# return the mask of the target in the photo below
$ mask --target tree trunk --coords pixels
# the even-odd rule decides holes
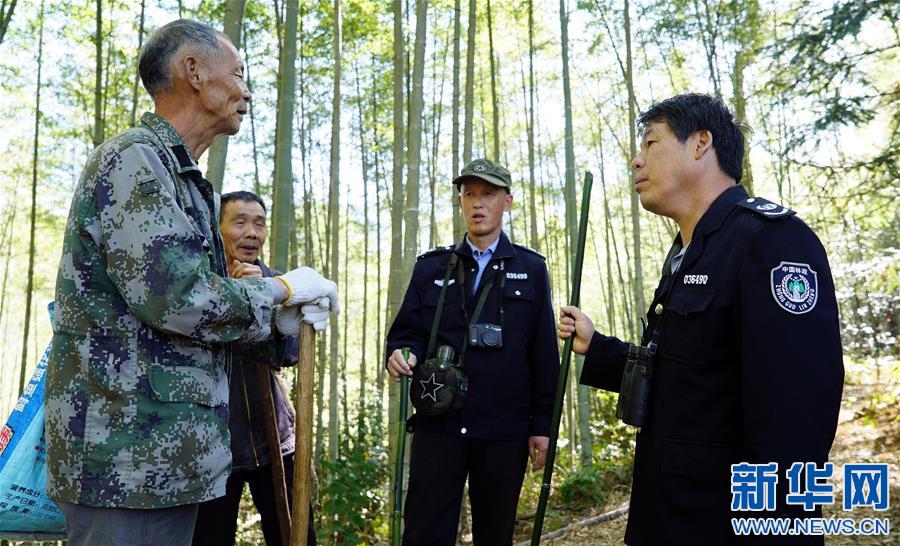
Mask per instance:
[[[273,268],[287,272],[290,256],[289,247],[291,228],[294,222],[292,157],[294,107],[296,87],[296,75],[295,62],[297,54],[297,37],[299,0],[287,0],[285,5],[284,40],[279,56],[279,75],[276,114],[273,187],[270,253],[270,263]]]
[[[535,250],[540,251],[540,247],[537,226],[537,210],[535,198],[535,188],[536,184],[535,173],[535,145],[534,130],[535,98],[534,75],[534,35],[533,0],[528,0],[528,39],[529,43],[528,62],[529,68],[528,89],[527,128],[528,150],[530,209],[530,244]]]
[[[343,320],[343,331],[341,337],[342,347],[340,361],[340,377],[342,394],[340,404],[342,411],[342,418],[341,423],[342,437],[350,438],[349,401],[347,388],[348,348],[348,340],[349,320]],[[344,220],[343,289],[343,309],[349,309],[349,258],[350,250],[349,243],[350,219],[350,195],[348,186],[346,192],[346,196]],[[335,279],[340,278],[335,275]]]
[[[96,21],[94,41],[95,43],[95,59],[96,63],[95,72],[94,111],[94,123],[92,137],[94,147],[98,147],[104,140],[103,105],[103,53],[102,30],[102,0],[96,0]]]
[[[392,322],[402,300],[403,284],[402,266],[403,258],[403,185],[404,115],[404,85],[405,73],[403,24],[401,0],[394,0],[393,7],[393,118],[392,172],[391,226],[392,240],[389,277],[388,314],[388,322]]]
[[[37,79],[36,88],[33,149],[31,201],[28,263],[24,327],[22,342],[21,362],[18,393],[22,392],[24,387],[27,363],[28,349],[27,345],[30,331],[32,302],[34,287],[34,267],[36,247],[35,237],[39,144],[41,114],[40,105],[40,99],[42,84],[43,39],[44,23],[44,4],[43,0],[40,7],[39,24],[39,38],[37,60]]]
[[[451,177],[456,177],[460,170],[459,130],[460,90],[460,63],[461,49],[460,45],[461,35],[461,0],[455,0],[454,7],[453,70],[452,126],[452,170]],[[453,235],[454,241],[461,237],[463,230],[460,210],[456,191],[451,191],[451,198],[453,229]]]
[[[744,70],[746,66],[746,60],[745,53],[739,48],[735,55],[732,79],[734,94],[734,99],[735,115],[739,121],[746,123],[747,119],[746,104],[746,97],[744,93],[743,83],[744,79]],[[750,131],[746,130],[745,126],[741,128],[745,139],[744,148],[744,153],[742,164],[743,177],[741,183],[746,187],[748,194],[753,195],[753,178],[750,160],[750,144],[751,136]]]
[[[416,34],[415,38],[412,92],[410,99],[409,144],[407,152],[407,172],[406,203],[404,223],[404,246],[403,279],[408,280],[418,251],[419,211],[419,196],[420,158],[422,134],[422,116],[424,108],[424,92],[423,88],[424,70],[424,59],[426,44],[428,0],[416,0]]]
[[[377,373],[376,383],[377,393],[378,415],[379,421],[384,411],[383,399],[385,384],[385,371],[382,359],[384,355],[383,347],[384,339],[382,328],[384,324],[382,312],[382,280],[381,213],[382,209],[381,192],[382,175],[380,165],[380,148],[375,146],[373,155],[374,163],[375,199],[376,243],[376,332],[378,363],[376,367]],[[377,96],[375,92],[377,83],[373,69],[372,80],[371,106],[372,126],[372,143],[377,142],[378,110]]]
[[[493,31],[491,1],[487,0],[487,8],[489,47],[491,84],[492,108],[493,146],[493,161],[501,162],[499,139],[500,130],[499,115],[499,106],[497,94],[498,79],[497,72],[498,68],[496,67],[495,62],[493,39]]]
[[[342,27],[341,0],[333,0],[333,14],[332,45],[334,72],[333,89],[331,140],[329,195],[328,208],[330,241],[329,252],[331,264],[329,274],[332,279],[337,279],[340,253],[339,244],[339,224],[340,126],[342,55]],[[339,334],[336,314],[331,313],[330,318],[330,374],[328,459],[333,462],[337,459],[339,450],[339,429],[338,386],[338,354]]]
[[[693,0],[694,10],[699,29],[698,33],[705,51],[708,66],[716,98],[722,101],[721,80],[718,68],[716,52],[716,40],[719,28],[718,17],[713,18],[708,1],[704,0],[704,10],[702,14],[697,0]],[[626,3],[626,13],[627,11],[627,1]]]
[[[18,0],[11,0],[7,5],[7,0],[3,0],[0,3],[0,44],[2,44],[4,38],[15,9]]]
[[[7,287],[9,279],[9,268],[10,268],[13,243],[12,233],[18,211],[18,199],[12,199],[10,205],[13,213],[9,214],[4,208],[5,221],[1,241],[5,242],[6,247],[3,271],[3,280],[0,286],[0,332],[2,332],[2,337],[0,337],[0,346],[6,347],[6,336],[8,330],[5,326],[5,319],[8,314],[6,305],[7,299]],[[19,179],[17,179],[14,185],[11,195],[17,195],[19,187]],[[20,393],[11,393],[11,398],[16,396]],[[16,387],[10,380],[11,389]]]
[[[476,0],[469,0],[469,5],[467,37],[465,99],[464,141],[463,148],[463,166],[472,161],[474,101],[474,61],[476,30]]]
[[[574,266],[577,234],[577,208],[578,202],[576,193],[574,143],[569,67],[568,36],[568,14],[565,0],[560,0],[560,16],[565,126],[565,157],[566,161],[565,174],[566,230],[569,242],[568,246],[571,252],[568,262]],[[578,429],[581,440],[580,461],[582,466],[586,467],[591,464],[592,452],[592,442],[589,424],[590,419],[588,402],[589,394],[586,386],[576,386],[578,412],[577,419]],[[579,372],[584,359],[576,357],[576,371]]]
[[[259,170],[258,151],[256,131],[255,115],[253,102],[251,100],[248,113],[250,120],[251,140],[254,171],[254,194],[261,195],[261,190]],[[250,71],[250,66],[251,62],[247,45],[246,33],[242,32],[244,48],[243,46],[246,68],[245,70],[246,74],[247,85],[252,93],[253,86]],[[303,132],[301,123],[301,147],[303,141],[302,136]]]
[[[403,161],[404,139],[404,81],[405,75],[403,21],[402,0],[393,0],[393,127],[391,217],[391,247],[386,328],[394,319],[402,301],[404,276],[402,271],[403,257]],[[396,440],[397,420],[392,417],[388,419],[388,452],[391,469],[396,463]],[[390,417],[399,413],[399,384],[390,381],[389,386],[388,413]],[[392,474],[387,511],[393,507],[396,485]],[[401,530],[392,529],[391,533],[399,533]]]
[[[635,138],[636,124],[636,105],[634,89],[632,57],[630,12],[629,1],[625,0],[624,7],[624,30],[626,42],[626,85],[628,93],[628,116],[629,152],[627,173],[631,172],[631,160],[637,155]],[[630,191],[631,205],[631,218],[633,239],[634,279],[634,303],[636,316],[642,316],[645,310],[644,300],[640,240],[640,222],[637,192]],[[632,325],[632,338],[636,340],[641,339],[637,320]]]
[[[363,292],[362,301],[361,344],[358,415],[357,422],[357,440],[360,444],[363,439],[363,429],[366,406],[367,369],[369,365],[367,355],[368,331],[368,309],[369,249],[369,162],[363,102],[363,95],[360,88],[360,75],[357,64],[356,69],[356,81],[361,162],[362,166],[363,196],[363,273],[362,278]],[[346,267],[344,275],[348,275],[349,271]],[[371,93],[375,93],[374,87]],[[380,239],[380,233],[377,234]]]
[[[135,127],[137,123],[137,109],[139,100],[138,96],[140,84],[140,79],[138,71],[136,69],[133,85],[132,104],[130,120],[130,126]],[[145,6],[146,0],[141,0],[141,8],[139,20],[138,35],[138,54],[136,57],[136,66],[143,42],[145,15]]]
[[[221,135],[214,140],[208,151],[206,178],[213,184],[214,190],[221,193],[224,176],[229,136]],[[231,41],[236,48],[241,44],[242,24],[246,4],[246,0],[227,0],[225,3],[223,25],[223,32]]]
[[[432,77],[436,89],[432,92],[436,101],[433,108],[431,134],[431,149],[429,161],[430,186],[431,202],[429,240],[429,248],[434,248],[438,243],[438,232],[436,208],[437,204],[439,155],[440,149],[440,142],[443,114],[443,94],[446,80],[447,56],[451,37],[448,32],[443,49],[443,56],[441,62],[441,74],[439,79],[436,68],[438,64],[437,59],[438,43],[436,31],[434,37],[434,47],[435,53],[432,61],[435,68]]]

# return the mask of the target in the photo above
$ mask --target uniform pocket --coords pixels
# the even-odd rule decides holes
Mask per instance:
[[[679,315],[684,317],[704,312],[709,306],[715,295],[715,290],[685,290],[673,292],[668,303],[668,309]]]
[[[155,364],[149,367],[149,383],[156,398],[162,402],[173,402],[192,403],[210,407],[216,407],[226,404],[228,399],[228,390],[227,379],[223,373],[220,377],[214,377],[206,371],[199,368],[188,366],[166,366]]]
[[[709,329],[711,312],[716,292],[712,290],[680,290],[672,293],[665,309],[665,314],[660,330],[659,348],[662,356],[689,363],[704,363],[707,359],[711,343]]]
[[[529,322],[535,315],[533,308],[535,297],[535,289],[533,285],[520,282],[507,282],[504,289],[503,305],[504,307],[505,321],[512,324],[525,323]]]

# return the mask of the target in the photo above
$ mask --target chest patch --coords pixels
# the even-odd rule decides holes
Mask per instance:
[[[782,261],[779,265],[771,270],[770,277],[770,283],[772,294],[777,304],[786,311],[795,314],[803,314],[812,310],[816,306],[818,293],[817,280],[817,273],[807,264]]]
[[[506,278],[512,280],[527,280],[528,278],[528,274],[524,272],[520,273],[511,272],[507,272],[506,274]]]
[[[702,274],[687,274],[689,275],[684,275],[683,282],[686,285],[706,285],[708,281],[708,275]]]

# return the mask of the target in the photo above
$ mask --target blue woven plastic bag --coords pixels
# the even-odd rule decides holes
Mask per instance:
[[[49,344],[5,425],[0,430],[0,532],[52,533],[64,531],[64,516],[46,494],[46,449],[44,437],[44,410],[43,406],[45,377],[50,350]]]

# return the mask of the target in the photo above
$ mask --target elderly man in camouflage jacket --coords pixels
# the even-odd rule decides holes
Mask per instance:
[[[190,544],[198,503],[224,495],[230,465],[227,368],[231,342],[256,342],[298,332],[301,319],[323,325],[322,315],[337,310],[337,286],[309,268],[300,268],[273,279],[228,279],[222,242],[217,230],[218,197],[196,163],[217,136],[237,133],[251,98],[238,51],[223,34],[194,21],[178,20],[161,27],[145,44],[139,60],[140,77],[155,103],[155,113],[145,113],[139,126],[113,137],[95,150],[83,171],[72,200],[56,285],[57,308],[46,392],[46,435],[48,450],[48,493],[65,513],[69,545]]]

